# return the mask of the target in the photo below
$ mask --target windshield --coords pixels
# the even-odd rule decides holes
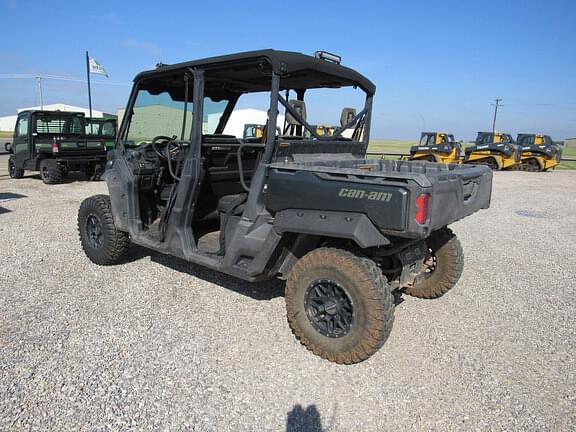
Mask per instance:
[[[83,117],[80,115],[55,115],[49,114],[47,115],[37,115],[35,123],[35,132],[39,134],[64,135],[81,135],[83,132]]]
[[[86,136],[94,136],[110,138],[114,138],[116,134],[116,124],[115,120],[86,120],[85,130]]]
[[[138,145],[151,142],[155,137],[162,136],[179,138],[182,134],[182,139],[188,139],[190,134],[192,119],[192,102],[188,102],[186,112],[186,116],[184,116],[184,102],[176,101],[172,99],[168,92],[164,92],[156,95],[152,94],[146,90],[139,90],[134,104],[125,140],[127,145]],[[184,120],[185,124],[184,132],[182,128]]]
[[[176,139],[190,139],[193,115],[193,103],[191,99],[186,105],[183,101],[173,99],[167,91],[159,94],[151,94],[148,90],[140,89],[138,93],[133,108],[125,139],[126,144],[135,146],[150,142],[156,137],[161,136]],[[202,134],[214,134],[228,102],[228,100],[214,101],[207,96],[204,100],[204,108]]]

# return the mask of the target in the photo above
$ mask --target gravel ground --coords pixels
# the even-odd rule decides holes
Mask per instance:
[[[466,267],[458,287],[439,300],[430,301],[408,298],[396,308],[395,327],[386,345],[372,359],[354,366],[336,366],[311,354],[294,339],[286,322],[281,282],[253,285],[135,247],[131,263],[105,268],[91,264],[81,251],[76,230],[76,214],[82,198],[107,191],[104,183],[77,182],[47,187],[35,175],[13,181],[5,175],[6,156],[0,157],[0,179],[0,430],[71,430],[271,431],[494,430],[572,430],[576,427],[575,378],[576,314],[576,172],[529,173],[517,172],[496,173],[492,207],[453,225],[466,252]]]

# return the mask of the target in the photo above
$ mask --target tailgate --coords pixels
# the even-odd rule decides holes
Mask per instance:
[[[106,153],[106,140],[59,140],[60,156],[87,156],[102,155]]]
[[[459,165],[448,171],[427,175],[432,184],[429,212],[429,224],[433,231],[465,217],[479,210],[488,208],[490,204],[492,185],[492,172],[488,167],[479,165]]]

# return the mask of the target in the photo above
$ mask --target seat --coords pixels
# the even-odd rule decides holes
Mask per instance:
[[[303,132],[303,126],[298,119],[296,119],[287,109],[285,115],[286,126],[282,136],[302,136]],[[306,105],[304,101],[298,100],[290,100],[289,103],[292,108],[297,112],[304,121],[306,121],[307,114],[306,109]]]
[[[352,122],[356,116],[356,109],[354,108],[347,107],[342,110],[340,121],[340,124],[342,128],[348,125],[348,123]],[[355,123],[349,126],[349,128],[353,128],[355,125]]]
[[[226,195],[220,198],[218,202],[217,208],[219,213],[227,213],[231,215],[238,214],[242,212],[247,198],[247,193],[240,193],[238,194]]]
[[[244,211],[245,205],[248,195],[247,193],[241,193],[239,194],[225,195],[219,199],[217,207],[218,213],[220,216],[220,233],[219,237],[220,247],[217,253],[219,255],[225,255],[226,249],[226,228],[229,221],[230,217],[240,215]]]

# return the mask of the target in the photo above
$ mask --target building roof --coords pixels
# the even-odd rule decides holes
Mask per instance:
[[[84,107],[75,106],[61,103],[54,104],[47,104],[42,106],[38,106],[22,108],[17,110],[18,113],[25,111],[53,111],[76,112],[82,112],[88,115],[89,109]],[[102,117],[104,113],[100,111],[92,109],[92,113],[93,117]]]

